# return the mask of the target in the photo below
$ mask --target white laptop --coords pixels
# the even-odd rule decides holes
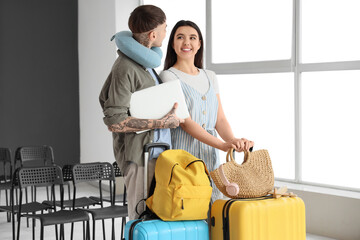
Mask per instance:
[[[161,84],[141,90],[134,92],[131,97],[130,104],[130,112],[131,116],[136,118],[143,119],[160,119],[166,115],[172,108],[175,102],[177,102],[178,106],[175,113],[180,118],[186,119],[190,116],[186,104],[184,95],[182,91],[180,80],[175,80]]]

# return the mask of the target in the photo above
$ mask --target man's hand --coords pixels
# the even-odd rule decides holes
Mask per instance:
[[[165,115],[161,120],[163,123],[163,128],[175,128],[179,126],[180,124],[185,122],[185,120],[178,117],[175,112],[176,112],[177,106],[178,108],[178,103],[175,103],[173,107],[168,114]]]

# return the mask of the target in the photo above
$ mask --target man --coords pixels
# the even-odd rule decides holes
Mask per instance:
[[[143,204],[136,205],[144,197],[143,188],[144,166],[143,151],[143,147],[146,143],[153,142],[167,142],[171,147],[170,128],[174,128],[184,121],[176,116],[175,112],[177,105],[176,103],[173,108],[166,116],[161,119],[137,119],[129,115],[129,104],[132,93],[139,90],[153,86],[160,82],[154,70],[148,67],[146,63],[137,61],[131,54],[132,48],[129,48],[126,55],[119,49],[118,56],[106,81],[101,91],[99,99],[105,116],[104,121],[110,131],[113,132],[113,142],[114,152],[116,160],[124,174],[125,184],[127,189],[128,211],[130,219],[136,219],[143,210]],[[153,47],[160,47],[166,34],[166,17],[163,11],[158,7],[151,5],[143,5],[136,8],[131,14],[129,18],[128,24],[134,39],[141,44],[137,51],[145,46],[147,50]],[[149,161],[149,177],[151,180],[154,174],[155,161]],[[135,132],[151,129],[145,132],[137,133]],[[151,155],[155,159],[159,153]],[[130,46],[136,46],[136,43]]]

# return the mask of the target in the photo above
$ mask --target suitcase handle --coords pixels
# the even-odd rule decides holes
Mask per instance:
[[[161,147],[165,149],[166,150],[170,149],[170,145],[166,143],[147,143],[146,145],[145,143],[143,150],[144,148],[144,152],[149,152],[150,149],[156,147]]]

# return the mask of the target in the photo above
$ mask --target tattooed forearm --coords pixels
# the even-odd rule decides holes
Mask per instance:
[[[149,128],[150,120],[140,119],[129,119],[128,123],[127,121],[126,127],[127,127],[131,129],[147,129]]]
[[[108,129],[113,132],[123,132],[124,126],[121,124],[115,124],[110,126],[109,125]]]
[[[121,122],[122,123],[111,125],[108,129],[113,132],[133,132],[145,130],[149,129],[164,128],[164,124],[163,120],[144,119],[140,119],[129,117],[128,118]]]
[[[163,128],[164,124],[162,120],[154,120],[154,129],[159,128]]]
[[[177,105],[174,105],[174,106],[170,112],[161,119],[139,119],[131,117],[126,118],[125,120],[117,124],[114,124],[108,127],[110,131],[115,132],[134,132],[151,129],[171,128],[175,128],[178,127],[181,121],[175,114],[175,110]]]

